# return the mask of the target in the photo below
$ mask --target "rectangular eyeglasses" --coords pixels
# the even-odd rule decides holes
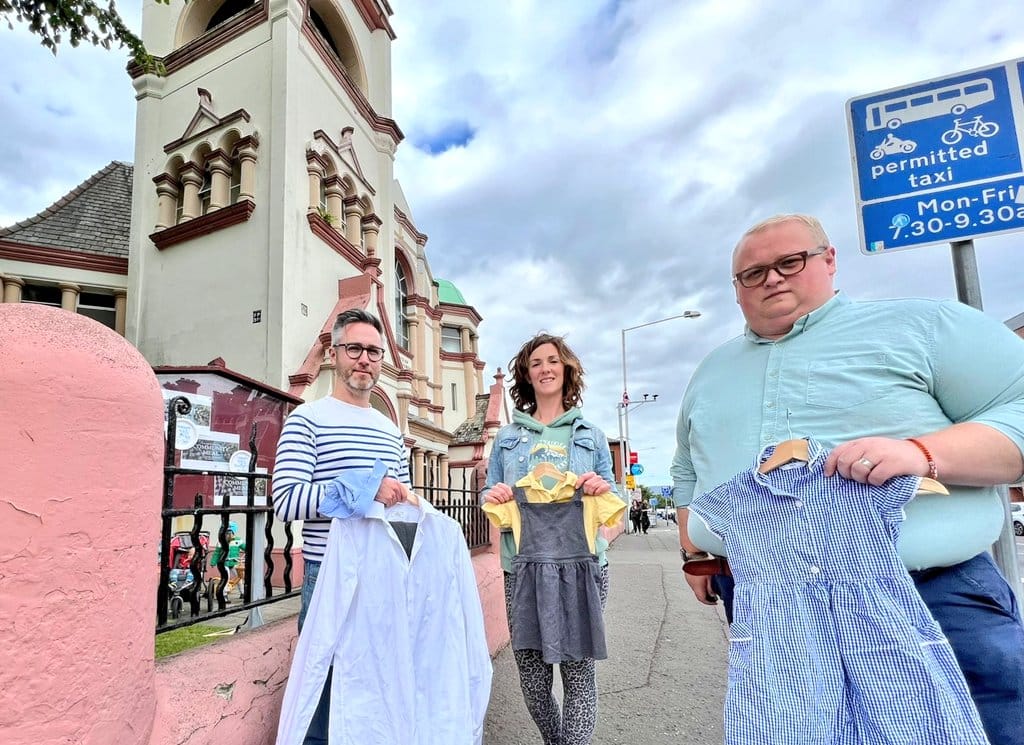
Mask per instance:
[[[384,349],[376,346],[366,346],[356,343],[333,345],[336,349],[340,348],[344,350],[347,357],[354,360],[358,360],[365,351],[369,360],[373,362],[380,361],[383,357],[384,353]]]
[[[787,255],[768,265],[761,265],[748,268],[734,275],[734,280],[746,288],[760,287],[766,282],[770,272],[774,270],[784,278],[798,274],[804,270],[808,258],[822,254],[827,250],[828,246],[818,246],[813,249]]]

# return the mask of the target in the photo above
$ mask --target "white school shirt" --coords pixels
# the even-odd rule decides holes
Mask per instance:
[[[476,579],[460,525],[421,498],[418,508],[403,502],[387,510],[377,501],[364,518],[332,519],[325,555],[291,667],[278,728],[277,745],[301,745],[313,717],[329,667],[333,665],[329,734],[331,745],[478,745],[482,743],[484,719],[490,695],[492,671]],[[410,558],[386,519],[418,522]]]

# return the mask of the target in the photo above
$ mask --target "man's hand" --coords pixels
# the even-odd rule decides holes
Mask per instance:
[[[485,502],[500,504],[507,502],[513,499],[513,495],[512,488],[508,485],[504,483],[497,483],[486,492],[483,498]]]
[[[698,601],[704,604],[713,606],[717,604],[718,596],[713,592],[711,581],[711,576],[693,576],[684,572],[683,575]]]
[[[908,475],[923,476],[929,473],[928,462],[921,450],[912,443],[906,440],[880,437],[867,437],[853,440],[836,446],[831,452],[824,465],[824,476],[829,477],[837,473],[847,479],[878,486],[895,476]]]
[[[584,495],[594,495],[603,494],[611,491],[610,484],[596,473],[591,471],[583,474],[577,478],[577,487],[582,488]]]
[[[390,507],[399,502],[406,501],[408,492],[404,484],[396,479],[389,477],[385,477],[382,481],[375,497],[375,501],[381,502],[386,507]]]

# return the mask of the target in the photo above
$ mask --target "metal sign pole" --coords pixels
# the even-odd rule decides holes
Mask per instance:
[[[950,243],[955,281],[959,301],[979,310],[983,310],[979,277],[973,239]]]
[[[983,310],[979,277],[973,240],[951,242],[951,249],[955,281],[959,301],[979,310]],[[1024,589],[1021,585],[1020,575],[1018,567],[1016,546],[1009,509],[1008,490],[1006,486],[1000,486],[999,491],[1005,517],[1002,532],[992,547],[993,558],[1017,596],[1019,606],[1024,608]]]

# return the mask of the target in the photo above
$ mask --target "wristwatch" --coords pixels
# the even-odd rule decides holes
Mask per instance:
[[[703,560],[708,558],[711,556],[705,551],[688,552],[684,547],[680,547],[680,554],[684,563],[694,560]]]

